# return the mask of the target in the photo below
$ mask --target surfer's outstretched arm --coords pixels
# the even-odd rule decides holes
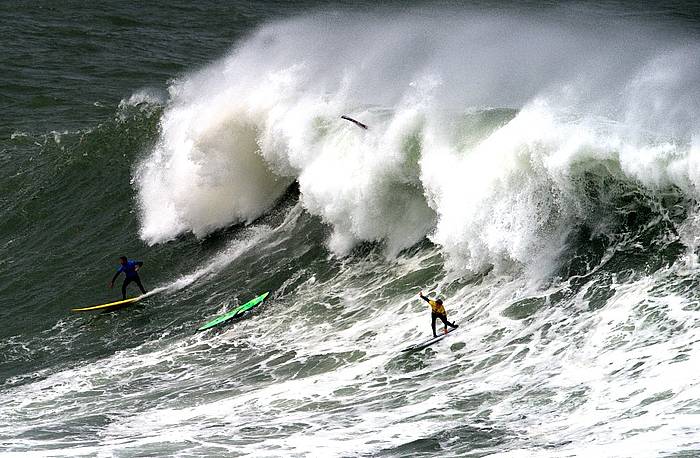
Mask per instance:
[[[428,302],[430,302],[430,299],[422,294],[422,291],[419,292],[419,297],[425,301]]]
[[[121,273],[121,269],[119,269],[115,274],[109,284],[109,288],[112,288],[117,278],[120,274]]]

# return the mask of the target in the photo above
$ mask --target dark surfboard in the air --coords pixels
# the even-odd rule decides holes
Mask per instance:
[[[438,342],[446,337],[450,333],[456,330],[456,328],[450,328],[447,333],[441,334],[428,340],[410,346],[402,350],[402,352],[407,352],[420,350],[432,345]]]
[[[342,115],[341,118],[342,119],[349,121],[366,130],[368,129],[368,126],[356,120],[345,115]]]

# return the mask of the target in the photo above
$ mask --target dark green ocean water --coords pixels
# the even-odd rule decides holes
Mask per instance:
[[[501,3],[243,2],[19,2],[0,4],[0,453],[103,456],[694,456],[698,451],[700,302],[697,260],[700,184],[700,8],[696,3],[554,2]],[[71,314],[69,308],[118,300],[119,290],[106,288],[122,254],[145,261],[141,279],[155,294],[130,307],[109,313]],[[399,350],[430,335],[429,311],[415,294],[421,289],[444,298],[451,319],[461,324],[459,331],[427,350],[407,355]],[[197,335],[197,326],[266,290],[271,297],[243,321]],[[338,119],[348,113],[371,125],[366,132]]]

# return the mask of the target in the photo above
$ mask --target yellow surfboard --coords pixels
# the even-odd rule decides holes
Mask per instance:
[[[92,311],[110,308],[115,306],[129,304],[137,301],[143,298],[143,296],[136,297],[109,303],[87,307],[79,308],[74,308],[70,310],[73,312]]]

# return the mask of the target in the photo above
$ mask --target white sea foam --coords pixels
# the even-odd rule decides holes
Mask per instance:
[[[167,101],[167,95],[161,91],[151,88],[144,88],[135,92],[127,99],[121,100],[119,104],[119,108],[123,108],[129,106],[138,106],[143,104],[161,106]]]
[[[393,263],[367,261],[355,263],[324,282],[310,281],[265,306],[265,317],[246,320],[218,333],[188,334],[144,342],[137,347],[10,389],[0,404],[0,413],[11,422],[0,428],[16,451],[48,446],[50,441],[24,441],[19,435],[59,424],[77,425],[92,417],[109,419],[107,426],[91,425],[92,438],[65,438],[55,453],[60,455],[95,449],[106,455],[136,451],[155,452],[169,446],[176,453],[199,454],[228,451],[244,454],[358,456],[402,446],[412,452],[422,447],[417,441],[434,438],[452,454],[466,453],[470,448],[460,442],[491,436],[496,446],[481,445],[480,451],[506,457],[584,455],[591,449],[601,456],[650,456],[696,448],[698,380],[694,370],[699,356],[692,346],[700,335],[689,299],[673,294],[673,268],[624,284],[611,284],[614,293],[602,310],[590,310],[585,287],[572,298],[533,312],[527,320],[508,319],[504,309],[516,299],[533,294],[553,296],[562,285],[547,291],[529,291],[525,281],[494,276],[453,292],[446,303],[451,318],[463,325],[435,348],[415,355],[400,354],[401,346],[423,338],[430,330],[426,305],[415,296],[382,297],[392,283],[435,261],[435,252],[428,250],[412,257],[400,257]],[[334,309],[332,322],[327,321],[328,311],[312,313],[311,305]],[[474,428],[462,437],[451,429]],[[368,283],[358,282],[358,277],[373,279]],[[507,439],[507,447],[501,447],[500,437]],[[227,248],[219,258],[232,254]]]

